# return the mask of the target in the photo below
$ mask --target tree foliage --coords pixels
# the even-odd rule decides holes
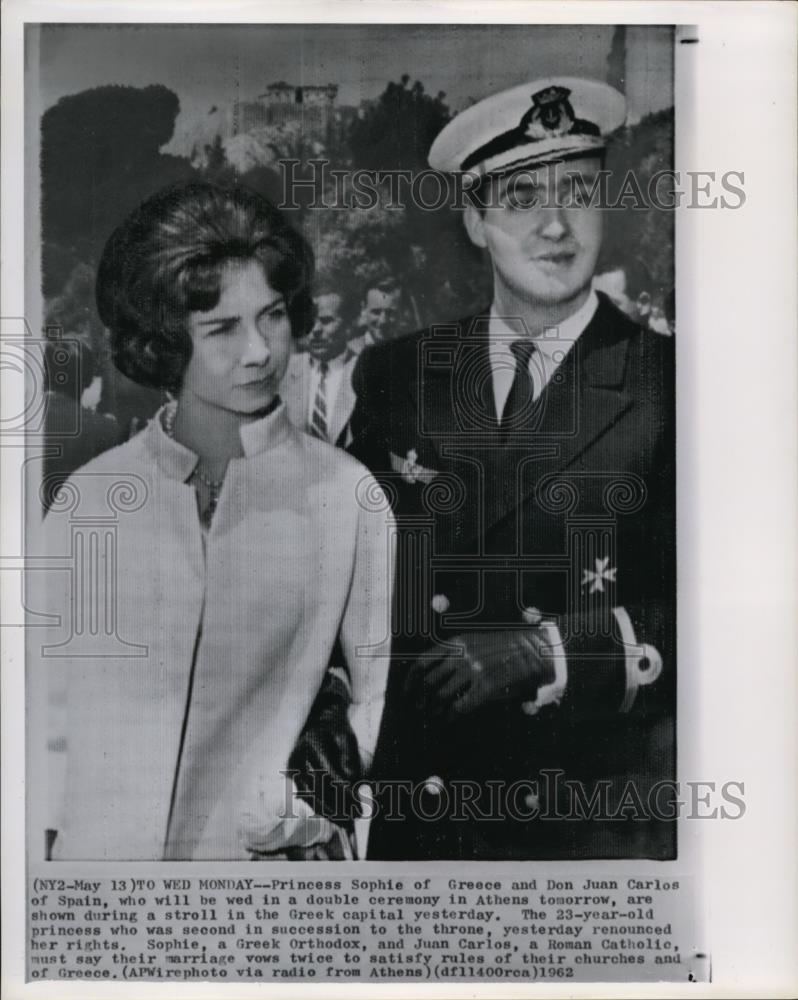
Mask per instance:
[[[605,267],[622,266],[638,273],[637,284],[648,281],[648,288],[634,288],[635,293],[646,289],[659,303],[668,300],[674,285],[674,211],[665,207],[667,184],[655,192],[651,183],[656,174],[673,168],[674,117],[672,108],[645,116],[638,124],[620,130],[614,137],[608,152],[607,167],[610,172],[608,203],[613,206],[621,199],[624,207],[609,210],[602,260]]]
[[[336,275],[356,294],[374,279],[390,272],[401,280],[406,292],[405,328],[450,320],[487,306],[492,291],[488,260],[471,245],[463,229],[461,214],[447,202],[432,210],[414,204],[406,188],[399,208],[390,185],[379,186],[375,205],[360,208],[353,202],[353,171],[400,172],[415,176],[427,170],[428,147],[451,116],[443,93],[428,95],[422,83],[407,76],[388,84],[380,97],[334,127],[304,126],[301,119],[253,129],[228,139],[216,134],[193,161],[160,152],[172,136],[180,101],[167,87],[100,87],[59,100],[42,118],[42,198],[44,290],[49,302],[70,322],[93,314],[92,274],[107,236],[132,208],[164,185],[193,177],[246,184],[279,204],[283,198],[280,160],[299,160],[295,173],[300,179],[313,176],[309,161],[323,159],[345,174],[317,193],[317,205],[306,188],[298,199],[299,209],[288,213],[312,243],[320,271]],[[601,268],[637,267],[654,299],[666,300],[673,287],[673,213],[644,206],[609,212]],[[606,163],[612,172],[610,199],[630,171],[644,193],[652,175],[673,165],[673,115],[671,110],[651,115],[614,136]]]
[[[143,87],[103,86],[62,98],[43,115],[41,126],[42,223],[44,248],[43,271],[45,295],[60,292],[74,266],[82,262],[94,267],[107,237],[124,216],[145,198],[163,186],[195,175],[188,159],[164,154],[160,149],[171,139],[180,105],[177,95],[162,85]]]
[[[427,168],[427,155],[432,141],[450,119],[449,109],[443,102],[445,95],[442,91],[434,97],[426,94],[423,84],[418,81],[409,86],[410,77],[405,73],[399,82],[390,82],[378,100],[364,111],[364,115],[353,123],[349,140],[354,167],[368,170],[381,169],[403,169],[420,170]]]

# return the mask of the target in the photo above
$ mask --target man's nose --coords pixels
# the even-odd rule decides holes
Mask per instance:
[[[242,364],[249,365],[265,365],[269,359],[271,354],[268,343],[261,333],[256,329],[251,329],[247,335],[247,340],[244,351],[242,355]]]
[[[558,240],[565,236],[569,230],[564,208],[558,205],[552,205],[550,206],[541,208],[540,223],[538,229],[540,235],[553,240]]]

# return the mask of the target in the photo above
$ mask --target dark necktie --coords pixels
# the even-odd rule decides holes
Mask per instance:
[[[531,358],[536,349],[534,341],[527,339],[514,341],[509,347],[515,359],[515,372],[513,382],[501,417],[500,428],[503,435],[521,431],[528,425],[534,409],[534,384],[529,370]]]

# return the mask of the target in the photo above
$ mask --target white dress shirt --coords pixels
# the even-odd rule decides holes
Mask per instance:
[[[588,297],[578,310],[555,327],[548,328],[535,338],[536,351],[530,357],[529,368],[533,384],[533,399],[537,400],[575,342],[590,322],[598,305],[598,297],[592,287]],[[489,323],[489,353],[492,371],[492,381],[498,421],[500,421],[514,380],[516,364],[515,358],[510,349],[513,342],[528,335],[522,320],[498,316],[495,305],[491,307]]]

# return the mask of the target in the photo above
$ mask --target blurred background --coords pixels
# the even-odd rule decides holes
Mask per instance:
[[[490,93],[548,74],[579,75],[605,80],[627,94],[628,124],[613,137],[607,164],[617,185],[631,170],[645,192],[648,178],[673,164],[673,30],[664,26],[398,25],[49,25],[27,28],[27,73],[35,74],[40,103],[42,293],[47,340],[77,342],[67,353],[48,352],[48,392],[68,397],[84,410],[84,424],[106,447],[137,432],[161,403],[160,395],[132,384],[114,368],[94,303],[95,269],[105,241],[124,216],[146,197],[167,184],[192,178],[244,182],[280,204],[284,197],[281,161],[295,160],[294,180],[320,179],[310,160],[328,160],[327,181],[314,193],[333,208],[314,208],[311,188],[302,188],[288,214],[313,245],[320,275],[362,302],[366,290],[387,277],[400,285],[399,311],[391,336],[486,309],[491,297],[488,264],[466,238],[459,212],[447,206],[425,211],[405,196],[401,208],[389,184],[379,187],[374,208],[347,208],[355,170],[424,172],[431,142],[453,115]],[[631,315],[665,335],[673,333],[673,213],[651,207],[610,211],[597,284]],[[353,332],[363,333],[365,317]]]

